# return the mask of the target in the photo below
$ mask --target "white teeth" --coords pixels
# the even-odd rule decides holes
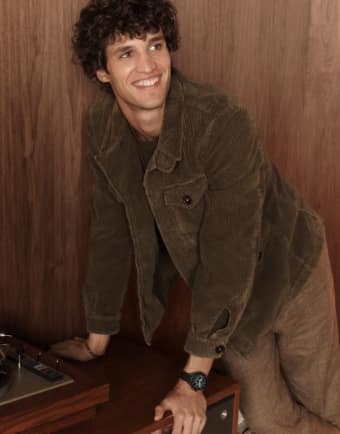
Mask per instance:
[[[158,76],[157,78],[146,80],[142,80],[135,83],[136,86],[141,87],[149,87],[153,86],[160,81],[160,78]]]

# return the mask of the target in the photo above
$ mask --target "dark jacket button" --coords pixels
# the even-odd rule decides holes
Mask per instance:
[[[218,346],[217,346],[215,350],[217,354],[220,354],[224,352],[225,351],[225,347],[222,345]]]
[[[192,198],[188,195],[186,195],[183,197],[183,201],[185,205],[189,205],[188,206],[192,204]]]

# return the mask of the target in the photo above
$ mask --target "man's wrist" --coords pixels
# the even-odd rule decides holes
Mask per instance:
[[[200,371],[198,371],[191,373],[187,373],[186,371],[182,371],[180,375],[180,379],[187,383],[190,388],[194,391],[196,392],[205,390],[207,386],[208,378],[206,374]]]
[[[197,393],[186,381],[181,378],[179,378],[177,383],[175,387],[176,390],[180,393],[188,395],[196,395]]]
[[[212,366],[214,359],[212,358],[206,358],[193,355],[190,355],[187,361],[183,370],[184,371],[190,374],[198,371],[203,373],[207,376],[208,376]]]
[[[85,345],[87,350],[93,357],[97,357],[102,356],[105,352],[108,345],[110,339],[110,335],[104,334],[90,333],[87,340],[86,341],[86,345]]]
[[[208,358],[196,356],[191,354],[188,359],[180,375],[178,383],[179,387],[184,391],[190,391],[193,393],[197,393],[197,391],[202,391],[206,388],[208,376],[214,360],[213,358]]]
[[[97,358],[102,356],[103,354],[104,356],[105,351],[104,351],[101,353],[96,353],[91,349],[87,340],[85,340],[84,343],[85,348],[88,354],[93,358]]]

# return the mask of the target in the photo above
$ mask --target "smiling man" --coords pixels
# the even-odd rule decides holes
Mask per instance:
[[[106,49],[107,62],[106,67],[96,71],[98,80],[103,83],[109,83],[114,93],[117,103],[132,127],[143,137],[147,138],[159,136],[163,120],[166,97],[169,91],[171,76],[171,62],[169,52],[162,31],[155,33],[146,33],[142,39],[136,38],[132,39],[125,35],[118,35],[113,43],[108,45]]]
[[[90,109],[87,122],[89,136],[90,160],[94,175],[93,196],[93,212],[88,269],[84,290],[87,323],[89,334],[87,339],[76,338],[55,345],[54,350],[64,356],[86,361],[104,354],[111,335],[119,332],[121,308],[133,258],[137,269],[140,316],[145,341],[149,344],[166,308],[167,292],[180,275],[192,290],[192,316],[185,348],[188,358],[176,386],[155,409],[155,418],[160,419],[168,409],[174,414],[173,434],[200,434],[206,421],[206,402],[203,392],[213,360],[221,357],[228,370],[241,383],[241,408],[252,429],[258,434],[328,434],[340,432],[340,359],[333,284],[322,223],[317,215],[284,180],[266,156],[259,142],[257,133],[245,110],[238,107],[222,92],[211,87],[190,81],[172,67],[170,53],[178,48],[179,37],[174,6],[168,0],[91,0],[81,12],[73,40],[75,53],[87,76],[107,91],[105,96]]]

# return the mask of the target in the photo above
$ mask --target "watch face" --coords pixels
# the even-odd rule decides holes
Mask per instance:
[[[206,388],[207,382],[206,376],[201,374],[196,374],[192,376],[192,380],[191,383],[194,390],[202,390]]]

